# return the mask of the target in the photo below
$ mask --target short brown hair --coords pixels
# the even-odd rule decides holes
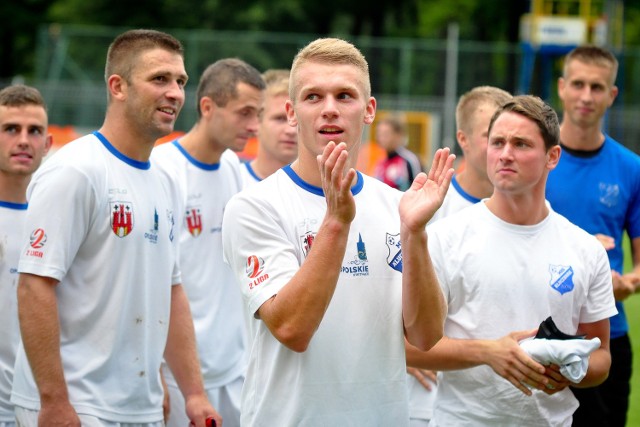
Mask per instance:
[[[564,61],[563,76],[566,77],[568,64],[572,61],[576,60],[586,64],[594,65],[611,69],[611,79],[610,84],[613,85],[616,79],[619,65],[615,56],[609,51],[601,47],[592,45],[583,45],[575,48],[566,55]]]
[[[508,112],[512,112],[523,116],[535,122],[539,129],[547,151],[554,146],[559,145],[560,139],[560,133],[558,117],[555,110],[538,97],[530,95],[520,95],[512,98],[512,100],[501,106],[495,113],[490,121],[489,130],[490,135],[494,123],[501,114]]]
[[[265,90],[265,83],[260,73],[254,67],[243,61],[237,58],[226,58],[217,61],[207,67],[201,76],[197,92],[197,106],[198,116],[201,117],[200,100],[203,97],[210,97],[218,106],[223,107],[231,100],[238,96],[237,89],[238,83],[244,83],[261,90]]]
[[[265,83],[266,87],[266,93],[271,96],[284,95],[288,95],[288,90],[290,74],[290,70],[286,69],[269,69],[262,74],[262,77]]]
[[[466,133],[471,132],[472,125],[471,120],[475,111],[483,104],[489,104],[496,108],[502,105],[513,97],[510,93],[502,89],[491,86],[478,86],[468,91],[460,97],[455,112],[457,128]]]
[[[400,135],[406,135],[406,123],[402,116],[395,114],[391,114],[385,116],[377,122],[377,126],[383,123],[389,125],[395,134]]]
[[[105,67],[105,81],[108,81],[109,76],[116,74],[122,77],[129,83],[132,71],[134,67],[136,58],[142,53],[148,50],[159,48],[178,54],[184,58],[184,52],[182,44],[174,37],[166,33],[154,30],[144,29],[135,29],[123,33],[116,37],[109,47]]]
[[[21,84],[16,84],[3,88],[5,89],[0,90],[0,106],[13,107],[20,107],[30,105],[40,106],[47,110],[46,104],[41,94],[36,88]]]
[[[364,77],[363,82],[365,86],[365,94],[368,98],[371,94],[371,89],[368,64],[363,54],[352,44],[344,40],[336,38],[320,38],[310,43],[300,50],[295,57],[291,69],[291,78],[289,88],[289,95],[291,100],[295,102],[295,88],[296,73],[300,66],[308,62],[317,62],[325,64],[342,64],[355,66],[362,72]]]

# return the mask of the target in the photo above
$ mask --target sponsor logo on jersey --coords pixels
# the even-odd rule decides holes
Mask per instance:
[[[564,294],[573,290],[574,288],[573,278],[574,274],[573,268],[570,266],[555,265],[549,264],[550,280],[550,286],[561,294]]]
[[[341,269],[341,273],[348,274],[355,276],[369,276],[368,261],[366,251],[365,243],[363,242],[361,234],[359,234],[359,240],[356,245],[357,247],[357,253],[353,260],[349,261],[347,265],[343,265]]]
[[[201,213],[200,208],[196,207],[192,207],[187,209],[186,214],[186,223],[188,230],[193,237],[198,237],[202,232],[203,227],[202,224],[202,217]]]
[[[119,202],[111,202],[111,226],[112,230],[118,237],[123,238],[130,234],[133,229],[134,224],[134,220],[132,203],[128,202]]]
[[[245,270],[248,278],[253,279],[248,285],[249,289],[253,289],[254,288],[269,278],[268,272],[263,274],[264,266],[264,259],[255,255],[250,255],[247,259]]]
[[[159,217],[157,211],[154,207],[153,226],[149,231],[145,232],[144,237],[152,243],[156,244],[158,240],[159,221]]]
[[[599,201],[604,205],[610,208],[616,206],[618,203],[620,195],[620,189],[618,184],[609,184],[601,182],[599,184]]]
[[[44,254],[40,249],[44,247],[47,240],[47,236],[45,232],[42,228],[37,228],[31,233],[30,238],[30,248],[27,248],[26,255],[32,257],[42,258]]]
[[[402,252],[401,247],[400,234],[393,235],[386,232],[386,243],[388,250],[387,262],[390,267],[399,272],[402,272],[403,266]]]

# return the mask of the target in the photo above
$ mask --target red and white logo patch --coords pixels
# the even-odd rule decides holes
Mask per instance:
[[[39,249],[43,247],[45,244],[47,240],[47,236],[44,230],[40,228],[38,228],[33,231],[30,236],[30,246],[35,249]]]
[[[131,233],[134,225],[134,220],[132,204],[129,202],[111,202],[111,227],[113,232],[119,237],[124,237]]]
[[[260,275],[264,268],[264,260],[261,258],[254,255],[250,255],[247,260],[246,271],[248,277],[253,279]]]
[[[186,224],[188,229],[190,233],[193,237],[198,237],[202,232],[203,227],[202,224],[202,217],[200,209],[196,207],[188,208],[185,215],[186,219]]]

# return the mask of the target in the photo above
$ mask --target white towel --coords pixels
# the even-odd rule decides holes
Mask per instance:
[[[519,343],[522,348],[535,360],[544,365],[555,364],[559,366],[561,374],[573,383],[579,383],[585,376],[587,372],[590,354],[601,346],[601,341],[598,337],[591,339],[582,339],[560,340],[540,339],[532,338],[524,340]]]

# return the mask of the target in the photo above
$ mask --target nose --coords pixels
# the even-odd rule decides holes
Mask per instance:
[[[253,135],[256,135],[258,131],[260,123],[259,114],[256,112],[254,115],[253,113],[251,117],[248,121],[247,126],[247,131]]]
[[[338,114],[337,104],[336,99],[332,96],[326,96],[324,99],[323,105],[322,112],[323,117],[327,118],[328,117],[336,117]]]
[[[174,80],[171,84],[166,94],[167,98],[172,99],[178,101],[180,105],[183,105],[185,98],[185,93],[183,85]]]
[[[284,131],[286,136],[291,139],[295,138],[297,134],[297,127],[293,126],[292,126],[287,123]]]
[[[592,92],[590,87],[588,86],[590,85],[585,85],[583,89],[580,94],[580,99],[585,102],[588,102],[592,100]]]
[[[504,162],[504,161],[508,161],[512,159],[513,152],[513,148],[511,144],[505,144],[500,152],[500,160]]]

